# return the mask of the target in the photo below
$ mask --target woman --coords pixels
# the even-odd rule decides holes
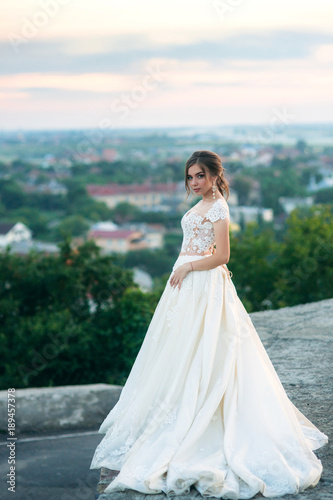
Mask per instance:
[[[300,492],[319,481],[322,471],[322,463],[312,451],[328,442],[327,436],[314,426],[289,400],[248,314],[238,296],[226,264],[229,260],[229,209],[223,194],[230,191],[219,156],[211,151],[197,151],[186,162],[185,184],[188,193],[192,191],[203,198],[182,217],[183,241],[180,253],[156,309],[137,357],[116,405],[102,423],[98,433],[106,434],[96,449],[90,468],[104,467],[120,472],[106,488],[105,493],[130,489],[147,494],[165,493],[178,495],[189,492],[192,484],[204,496],[229,499],[251,498],[259,492],[268,497]]]

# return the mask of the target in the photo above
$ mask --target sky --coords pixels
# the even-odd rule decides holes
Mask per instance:
[[[333,123],[333,0],[197,0],[93,0],[3,0],[0,19],[0,130],[79,129],[105,129],[165,127],[211,126],[239,124]]]

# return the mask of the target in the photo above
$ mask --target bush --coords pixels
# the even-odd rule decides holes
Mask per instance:
[[[26,257],[11,254],[8,250],[0,256],[0,271],[2,278],[0,288],[0,315],[1,322],[0,337],[2,348],[2,362],[0,370],[0,384],[3,389],[9,386],[22,387],[93,383],[102,381],[123,382],[137,353],[150,320],[156,301],[156,296],[142,293],[133,282],[132,271],[123,269],[114,263],[112,256],[100,256],[100,249],[91,241],[74,250],[68,241],[61,243],[59,255],[46,256],[32,252]]]

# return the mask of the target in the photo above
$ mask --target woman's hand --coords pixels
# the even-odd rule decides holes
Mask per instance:
[[[174,272],[170,280],[170,285],[174,287],[175,287],[179,286],[179,290],[180,289],[182,281],[192,269],[191,264],[188,262],[178,267]]]

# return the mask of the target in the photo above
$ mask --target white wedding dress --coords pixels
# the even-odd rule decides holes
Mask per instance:
[[[189,272],[179,289],[170,285],[171,274],[156,309],[139,352],[117,403],[100,426],[99,433],[106,434],[96,449],[90,468],[95,469],[101,467],[121,471],[106,488],[105,493],[130,489],[147,494],[168,493],[178,495],[189,492],[192,484],[204,496],[228,499],[247,499],[259,492],[266,497],[294,494],[318,483],[322,472],[322,463],[312,451],[328,443],[328,438],[295,407],[288,397],[265,350],[250,318],[238,296],[226,265],[211,270]],[[212,254],[214,242],[214,222],[222,218],[224,224],[229,224],[229,210],[224,197],[212,203],[208,211],[201,211],[204,204],[198,203],[182,217],[183,241],[181,252],[172,269],[186,262],[205,258]]]

